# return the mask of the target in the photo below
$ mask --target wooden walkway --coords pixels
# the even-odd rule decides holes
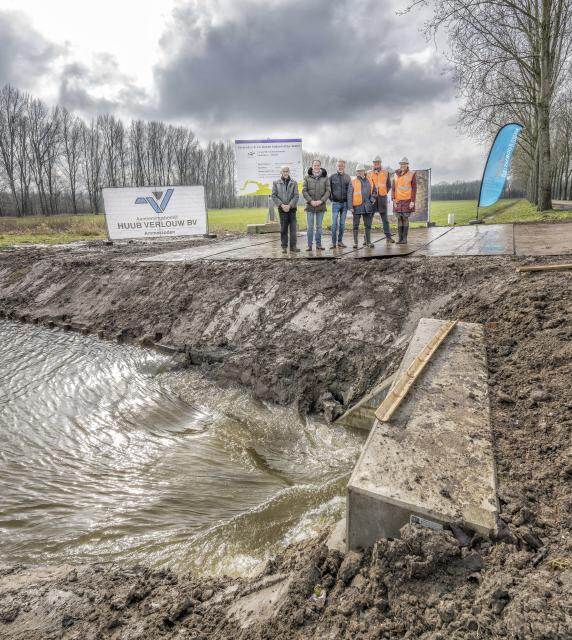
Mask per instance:
[[[299,234],[298,246],[302,249],[299,253],[284,255],[281,250],[279,237],[275,234],[252,236],[164,253],[144,258],[144,262],[186,262],[198,260],[304,259],[365,259],[386,258],[411,255],[444,256],[508,255],[519,256],[552,256],[572,254],[572,223],[537,223],[533,224],[478,225],[451,227],[435,227],[410,229],[408,245],[387,244],[384,237],[378,232],[373,235],[373,248],[361,247],[355,250],[349,246],[343,249],[333,249],[305,251],[305,234]],[[324,246],[330,246],[328,231],[324,235]],[[346,232],[348,244],[352,242],[350,228]],[[360,232],[360,243],[364,233]]]

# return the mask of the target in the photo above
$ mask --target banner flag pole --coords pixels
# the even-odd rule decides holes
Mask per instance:
[[[524,126],[518,123],[508,123],[499,129],[491,146],[483,171],[477,204],[477,216],[475,220],[471,220],[469,224],[479,224],[483,222],[479,217],[479,209],[495,204],[501,196],[504,189],[512,158],[518,137]]]

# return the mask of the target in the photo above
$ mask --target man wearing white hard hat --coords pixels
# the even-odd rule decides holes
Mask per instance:
[[[416,173],[409,170],[409,162],[407,157],[403,157],[399,163],[400,167],[395,173],[392,184],[392,189],[393,211],[397,217],[399,238],[397,244],[406,244],[409,226],[409,218],[411,213],[415,211],[416,187]]]
[[[359,229],[360,219],[363,216],[365,231],[365,237],[364,246],[369,248],[373,247],[371,240],[371,229],[373,217],[375,194],[375,188],[373,182],[366,175],[364,164],[358,164],[356,168],[356,177],[353,178],[348,188],[347,198],[348,208],[348,212],[353,215],[353,231],[354,241],[353,248],[358,248]]]
[[[387,209],[387,195],[391,189],[391,181],[388,170],[382,168],[381,158],[378,154],[373,160],[373,169],[368,172],[368,177],[373,181],[376,192],[376,197],[374,213],[378,212],[380,216],[384,234],[385,234],[387,243],[394,243],[391,233],[389,223]]]

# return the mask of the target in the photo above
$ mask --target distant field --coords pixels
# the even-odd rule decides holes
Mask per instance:
[[[527,200],[503,200],[488,208],[479,210],[479,217],[486,219],[487,223],[495,223],[527,221],[554,220],[572,218],[572,211],[559,211],[553,210],[541,213],[537,211]],[[266,221],[268,208],[252,209],[226,209],[209,211],[209,223],[212,231],[232,230],[246,232],[246,224],[261,223]],[[440,226],[447,226],[448,213],[455,213],[455,225],[465,225],[477,216],[476,201],[464,200],[460,201],[432,201],[430,219]],[[306,215],[299,207],[297,217],[299,229],[306,229]],[[325,217],[324,225],[329,226],[331,222],[331,215],[329,207]],[[374,227],[380,228],[379,217],[376,215]]]
[[[106,237],[103,215],[58,215],[49,217],[38,216],[14,217],[0,217],[0,247],[26,243],[43,243],[50,244],[67,243],[80,240],[101,239]],[[501,223],[572,219],[572,211],[559,211],[553,210],[540,213],[526,200],[502,200],[494,206],[480,210],[480,217],[485,219],[487,223]],[[209,226],[211,231],[217,233],[224,231],[245,233],[248,224],[265,222],[267,215],[267,207],[248,209],[244,208],[215,210],[209,210]],[[449,213],[455,213],[455,224],[460,225],[466,224],[476,216],[476,201],[433,201],[431,207],[431,219],[439,226],[446,226]],[[306,217],[303,209],[299,207],[298,214],[299,229],[306,230]],[[328,228],[332,220],[329,210],[323,223]],[[373,226],[379,228],[379,216]]]

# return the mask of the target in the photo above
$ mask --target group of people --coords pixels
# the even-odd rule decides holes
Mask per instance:
[[[353,214],[353,248],[358,248],[360,223],[363,218],[364,236],[363,246],[372,247],[371,230],[375,213],[379,213],[387,243],[394,243],[389,224],[387,208],[387,198],[390,191],[393,203],[393,210],[398,222],[398,244],[407,244],[409,217],[415,210],[416,188],[416,175],[409,168],[409,162],[406,157],[402,158],[392,180],[387,170],[382,168],[381,159],[378,155],[373,161],[373,168],[367,172],[363,164],[356,167],[356,177],[352,179],[345,171],[345,161],[338,160],[336,173],[328,177],[319,160],[315,159],[304,178],[302,194],[306,203],[307,225],[307,251],[312,251],[314,242],[317,251],[325,249],[322,245],[322,226],[328,199],[332,202],[331,249],[345,248],[343,241],[347,213]],[[272,199],[279,212],[281,231],[282,253],[301,251],[296,245],[296,215],[299,196],[297,181],[290,176],[290,168],[284,165],[281,169],[281,177],[273,183]]]

